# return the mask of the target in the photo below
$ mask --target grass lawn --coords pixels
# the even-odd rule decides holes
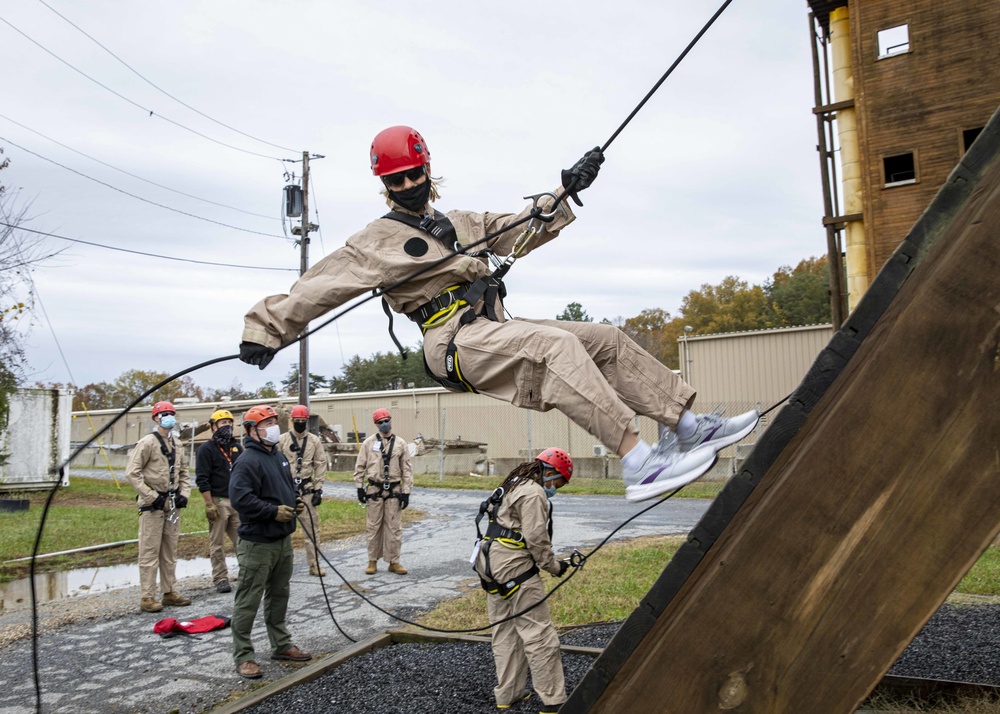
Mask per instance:
[[[120,489],[110,480],[73,476],[70,487],[58,490],[47,516],[39,553],[47,553],[137,538],[138,516],[133,489],[122,480]],[[0,562],[31,555],[47,492],[31,492],[19,495],[32,501],[28,511],[0,514],[0,527],[4,537],[0,540]],[[327,498],[319,508],[321,539],[328,540],[364,533],[366,513],[356,502]],[[196,489],[191,496],[188,507],[181,511],[181,536],[178,546],[178,558],[208,557],[208,535],[197,531],[207,531],[208,523],[204,515],[204,500]],[[42,559],[36,562],[36,572],[134,562],[137,557],[137,545],[130,544],[100,551]],[[26,577],[30,566],[28,562],[0,564],[0,583]],[[404,513],[404,523],[420,519],[422,512],[411,508]],[[293,537],[293,545],[298,546],[305,540],[299,527]]]

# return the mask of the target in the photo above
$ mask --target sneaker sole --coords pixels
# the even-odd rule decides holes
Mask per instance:
[[[626,500],[630,502],[637,502],[651,499],[678,488],[696,480],[710,470],[717,460],[717,456],[695,469],[670,479],[658,480],[650,484],[630,486],[626,488]]]
[[[744,438],[754,430],[760,421],[759,414],[757,419],[740,431],[705,444],[700,445],[693,448],[687,453],[693,453],[706,448],[712,448],[716,453],[726,447],[736,443]]]

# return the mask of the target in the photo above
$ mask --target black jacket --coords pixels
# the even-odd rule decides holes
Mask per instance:
[[[231,469],[244,449],[237,440],[232,440],[226,450],[230,456],[228,460],[222,448],[214,439],[210,439],[199,447],[196,454],[196,485],[200,492],[210,491],[212,496],[223,498],[229,498],[229,486]]]
[[[282,504],[294,508],[296,504],[296,495],[289,464],[285,456],[275,447],[270,453],[258,442],[249,438],[244,438],[244,452],[234,464],[230,477],[229,494],[232,504],[240,517],[239,538],[255,542],[272,542],[280,540],[294,532],[296,525],[295,519],[282,524],[274,520],[278,505]]]

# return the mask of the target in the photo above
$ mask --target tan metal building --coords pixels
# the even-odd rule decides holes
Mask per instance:
[[[349,394],[315,395],[310,398],[310,410],[344,442],[351,443],[372,432],[371,414],[378,408],[388,408],[393,415],[394,431],[409,442],[421,435],[425,441],[482,453],[478,462],[522,459],[550,445],[566,449],[580,464],[579,474],[619,476],[618,458],[605,459],[607,448],[557,410],[541,413],[517,408],[479,394],[453,393],[438,387]],[[680,360],[690,381],[699,391],[695,408],[706,412],[720,406],[732,414],[756,407],[766,408],[793,391],[833,333],[830,324],[805,327],[688,337],[679,343]],[[288,428],[287,415],[298,400],[294,396],[270,400],[254,400],[211,403],[188,403],[176,399],[177,417],[185,439],[193,422],[196,432],[194,448],[209,437],[208,418],[218,407],[232,411],[236,418],[235,434],[240,435],[239,418],[250,405],[266,403],[278,408],[283,430]],[[101,440],[120,461],[127,449],[153,428],[148,406],[125,415]],[[118,409],[73,413],[72,440],[79,444],[118,415]],[[643,438],[651,442],[658,436],[655,422],[640,416],[637,420]],[[94,448],[78,466],[103,466],[103,456]],[[425,460],[422,473],[438,471],[437,463]],[[454,473],[469,471],[467,459],[460,470],[445,470]],[[737,452],[732,450],[721,454],[725,460]],[[754,442],[756,433],[745,441]]]

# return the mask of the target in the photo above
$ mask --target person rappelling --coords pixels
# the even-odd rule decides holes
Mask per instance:
[[[755,409],[731,418],[690,412],[696,391],[613,325],[540,319],[506,318],[503,307],[505,288],[500,278],[513,261],[554,239],[575,217],[571,208],[554,194],[539,194],[520,214],[433,210],[432,204],[440,198],[440,178],[432,177],[428,145],[420,133],[408,126],[393,126],[377,134],[370,148],[370,163],[391,211],[361,230],[303,274],[287,293],[264,298],[246,314],[239,359],[264,369],[281,347],[294,341],[311,321],[371,290],[383,291],[385,309],[404,314],[421,327],[427,373],[451,391],[477,392],[536,412],[556,408],[621,457],[628,501],[652,498],[696,480],[712,466],[719,450],[742,439],[754,429],[760,417]],[[561,190],[581,205],[577,194],[594,183],[605,157],[597,147],[561,173]],[[638,413],[661,424],[659,440],[652,446],[640,440],[634,417]],[[504,256],[499,271],[491,271],[490,256]],[[464,249],[500,231],[472,254]],[[516,223],[527,224],[523,231],[503,229]]]

